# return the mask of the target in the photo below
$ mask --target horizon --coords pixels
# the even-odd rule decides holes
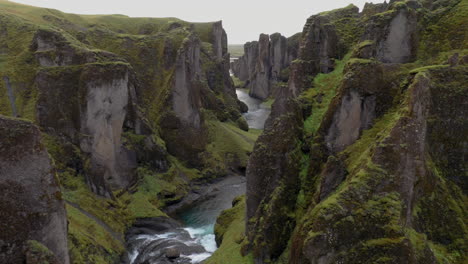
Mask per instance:
[[[221,20],[228,37],[228,45],[242,45],[247,42],[257,40],[260,34],[272,34],[277,32],[287,37],[302,31],[307,18],[318,13],[344,7],[350,4],[355,4],[361,11],[366,2],[379,3],[385,2],[382,0],[373,1],[359,0],[338,0],[311,4],[310,1],[300,0],[289,1],[287,6],[277,0],[269,1],[263,0],[254,2],[245,0],[239,0],[232,6],[220,5],[219,1],[211,0],[192,1],[184,0],[177,2],[166,2],[160,6],[157,1],[148,2],[144,0],[124,1],[114,1],[111,6],[103,0],[83,0],[79,2],[68,0],[8,0],[12,2],[29,5],[37,7],[58,9],[63,12],[84,15],[125,15],[131,17],[151,17],[160,18],[173,17],[189,22],[212,22]],[[265,5],[269,7],[268,11],[260,14],[257,10],[261,10]],[[281,18],[278,24],[274,22]]]

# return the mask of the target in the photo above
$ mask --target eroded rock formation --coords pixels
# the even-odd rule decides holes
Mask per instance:
[[[388,4],[367,5],[361,14],[354,6],[312,16],[304,28],[298,59],[291,66],[288,92],[283,94],[283,100],[295,104],[296,108],[278,101],[273,106],[271,117],[251,156],[248,169],[246,237],[241,253],[252,252],[255,263],[375,263],[384,260],[394,263],[463,263],[464,257],[448,257],[467,248],[467,244],[458,242],[467,234],[464,217],[466,180],[462,180],[466,153],[466,136],[462,136],[466,119],[447,116],[465,116],[468,109],[463,103],[468,95],[465,88],[455,88],[466,82],[467,67],[459,64],[459,54],[437,59],[444,66],[418,67],[435,63],[429,59],[420,61],[421,65],[412,64],[427,48],[418,40],[428,38],[438,23],[444,23],[444,16],[460,17],[460,12],[466,9],[460,1],[448,1],[434,9],[425,1],[392,1]],[[454,38],[443,39],[458,48],[466,48]],[[431,25],[422,19],[424,15],[441,19]],[[440,255],[437,247],[452,248],[452,253]],[[282,159],[274,160],[276,153],[282,153]],[[453,30],[460,27],[453,24],[446,30]],[[438,52],[448,51],[440,46]],[[443,133],[444,127],[452,132]],[[282,145],[289,148],[278,150]]]
[[[280,82],[287,82],[288,78],[288,68],[292,61],[297,58],[298,53],[300,33],[288,38],[284,37],[279,32],[271,35],[260,34],[259,41],[249,42],[244,45],[244,55],[237,60],[230,64],[235,76],[245,83],[245,85],[250,91],[250,96],[264,100],[269,97],[280,93],[281,86]]]
[[[131,93],[135,94],[135,87],[132,69],[129,65],[117,60],[117,56],[107,52],[97,53],[90,51],[85,48],[73,47],[66,37],[57,32],[41,30],[36,33],[32,47],[39,64],[44,67],[36,76],[35,82],[40,92],[37,107],[37,117],[40,125],[48,130],[67,137],[80,147],[83,152],[89,155],[90,161],[87,170],[87,181],[93,191],[104,196],[111,196],[111,189],[125,188],[132,182],[136,165],[136,157],[135,153],[125,148],[122,143],[122,134],[128,111],[132,109],[129,105],[133,103]],[[98,63],[98,59],[109,59],[108,63]],[[77,67],[68,68],[73,65]]]
[[[49,260],[49,263],[66,264],[70,263],[67,242],[67,221],[64,201],[53,165],[46,150],[41,142],[41,135],[39,128],[28,122],[0,116],[0,187],[1,191],[0,198],[0,225],[2,232],[0,232],[0,263],[40,263],[33,260],[36,259]],[[38,247],[44,249],[36,252]]]

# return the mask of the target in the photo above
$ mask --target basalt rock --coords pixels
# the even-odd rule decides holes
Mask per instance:
[[[47,260],[51,263],[70,263],[67,244],[67,221],[64,201],[62,200],[60,187],[55,174],[55,170],[47,152],[41,142],[41,134],[38,128],[30,123],[0,116],[0,185],[1,191],[0,208],[2,212],[0,216],[1,229],[0,238],[0,263],[43,263],[38,260]]]
[[[57,32],[49,31],[38,31],[34,39],[32,48],[40,65],[44,67],[36,76],[35,83],[40,93],[37,105],[37,115],[39,126],[58,135],[63,135],[70,139],[74,144],[79,145],[81,150],[89,156],[90,161],[87,170],[87,181],[93,191],[104,196],[111,196],[110,190],[127,187],[133,180],[133,170],[136,166],[136,154],[123,146],[121,138],[128,111],[131,107],[135,86],[133,72],[129,65],[118,61],[110,61],[106,64],[97,63],[97,59],[110,59],[118,57],[106,51],[102,54],[89,51],[84,48],[80,49],[71,45],[64,36]],[[76,64],[78,67],[68,67]]]
[[[344,36],[337,29],[336,21],[340,19],[348,19],[352,21],[358,13],[358,8],[352,5],[346,8],[333,11],[312,16],[308,19],[304,27],[300,44],[298,59],[293,62],[291,66],[291,72],[288,84],[289,91],[297,96],[303,91],[310,87],[310,78],[320,73],[329,73],[335,68],[334,60],[343,57],[345,53],[345,45],[341,43],[344,41]]]
[[[178,53],[176,67],[171,92],[169,99],[171,105],[172,111],[165,113],[160,123],[163,138],[167,143],[168,152],[189,161],[193,165],[199,164],[198,158],[198,154],[202,152],[207,142],[201,114],[201,87],[200,42],[198,38],[192,35],[189,39],[187,39]]]
[[[430,66],[433,61],[419,61],[430,67],[419,68],[411,63],[418,51],[421,26],[426,33],[435,28],[436,23],[428,25],[421,17],[444,17],[424,9],[428,1],[392,1],[388,4],[368,5],[360,15],[354,6],[311,17],[304,28],[298,59],[292,64],[288,92],[282,96],[298,103],[298,109],[275,103],[272,114],[262,135],[259,139],[249,162],[248,170],[246,235],[250,243],[242,249],[253,254],[255,263],[310,263],[317,264],[340,263],[463,263],[464,257],[458,257],[457,252],[466,252],[467,244],[461,240],[467,233],[464,217],[467,182],[463,172],[465,168],[466,144],[466,120],[457,117],[465,116],[467,91],[462,84],[466,82],[466,66],[463,62],[463,55],[452,55],[458,50],[453,50],[434,60],[443,65]],[[281,146],[286,141],[291,148],[297,147],[297,152],[282,148],[283,160],[270,161],[273,149]],[[300,130],[309,131],[310,118],[319,123],[318,128],[304,138]],[[446,8],[430,8],[438,13],[453,11],[451,2]],[[307,121],[280,126],[286,122],[302,116]],[[284,110],[275,115],[275,105]],[[446,47],[439,47],[438,52],[445,52]],[[325,102],[325,113],[321,106]]]
[[[414,60],[418,43],[418,17],[416,10],[419,6],[412,7],[406,3],[397,2],[390,6],[389,10],[383,13],[379,13],[371,17],[367,24],[362,40],[369,40],[373,42],[372,46],[373,52],[372,56],[385,63],[406,63]]]
[[[261,135],[256,143],[248,165],[246,174],[247,178],[247,213],[247,231],[248,241],[252,241],[249,246],[254,253],[255,263],[262,263],[271,259],[276,259],[287,246],[287,242],[284,238],[290,236],[295,224],[295,219],[287,213],[295,210],[295,197],[299,190],[299,176],[301,154],[300,145],[302,120],[298,103],[293,97],[285,96],[276,100],[273,106],[271,115],[265,126],[265,132]],[[268,206],[264,201],[269,201]]]
[[[279,92],[279,82],[287,82],[288,78],[287,70],[292,61],[297,58],[300,33],[288,38],[284,37],[279,32],[271,35],[261,34],[258,42],[249,42],[244,45],[244,55],[237,60],[231,63],[231,67],[235,76],[245,83],[250,90],[250,96],[264,100],[270,96],[276,96]]]
[[[351,184],[335,194],[335,201],[328,207],[318,204],[308,217],[309,218],[298,230],[304,233],[304,228],[313,234],[307,238],[297,232],[293,239],[297,243],[303,240],[303,245],[295,244],[301,250],[300,257],[291,258],[291,263],[334,263],[338,262],[355,263],[362,259],[376,260],[383,257],[402,263],[437,263],[426,241],[415,242],[414,237],[408,236],[409,229],[428,235],[430,240],[445,244],[451,244],[466,232],[461,223],[454,219],[460,219],[459,195],[447,193],[441,189],[449,188],[460,179],[450,175],[460,175],[461,166],[449,173],[446,166],[439,163],[432,164],[432,159],[439,160],[441,156],[449,157],[453,154],[464,156],[463,141],[450,143],[453,147],[450,152],[442,155],[438,147],[444,140],[436,135],[442,127],[459,127],[463,121],[454,119],[448,120],[442,117],[452,111],[467,111],[460,103],[462,99],[456,99],[452,96],[466,97],[466,91],[460,94],[452,93],[445,99],[435,99],[443,86],[450,91],[456,82],[448,82],[441,84],[448,78],[459,81],[463,80],[462,74],[467,70],[456,70],[443,70],[417,75],[408,89],[408,111],[391,123],[387,137],[374,147],[370,158],[372,163],[361,167],[363,171],[357,174],[347,166],[343,165],[351,175],[346,176],[353,178],[356,184]],[[441,201],[454,201],[451,214],[438,207]],[[449,214],[451,220],[446,222],[447,228],[437,229],[439,219],[446,219],[443,214]],[[446,100],[454,100],[452,106],[444,109],[437,107]],[[359,243],[367,244],[367,250],[359,246],[350,249],[349,243],[355,245]],[[371,210],[375,206],[384,206],[380,208],[386,214],[381,214]],[[431,196],[435,198],[433,206],[425,207]],[[323,179],[327,179],[334,172],[326,169]],[[391,228],[391,223],[404,226],[400,228]],[[346,203],[347,199],[352,199],[353,205]],[[460,230],[461,233],[453,233],[448,230]],[[439,177],[452,181],[443,183],[443,179]],[[306,229],[307,223],[314,223]],[[360,214],[364,209],[368,214]],[[383,244],[373,244],[374,240]],[[414,243],[422,243],[421,247]],[[440,171],[439,176],[434,170]],[[336,205],[336,210],[330,209]],[[351,227],[353,232],[348,232]]]

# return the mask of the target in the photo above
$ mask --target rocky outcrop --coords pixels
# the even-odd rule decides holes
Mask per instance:
[[[218,59],[224,59],[224,57],[227,53],[227,35],[222,25],[222,21],[218,21],[218,22],[213,23],[212,30],[213,41],[212,42],[215,55]]]
[[[418,1],[392,1],[388,4],[368,5],[361,15],[353,6],[311,17],[304,28],[299,57],[292,65],[287,98],[298,103],[299,109],[283,106],[281,115],[272,114],[267,123],[276,125],[278,129],[267,127],[257,143],[248,165],[246,240],[242,253],[251,252],[256,263],[376,263],[383,261],[394,263],[463,263],[465,257],[450,257],[466,250],[467,244],[459,239],[467,234],[464,217],[466,180],[462,179],[465,168],[466,144],[465,120],[453,116],[466,116],[466,89],[457,87],[466,82],[466,68],[457,55],[439,58],[437,62],[448,65],[417,68],[411,63],[415,58],[420,28],[426,26],[420,19],[425,12]],[[283,123],[302,116],[306,120],[280,127]],[[269,161],[276,152],[284,153],[283,160]],[[281,147],[284,142],[294,149],[270,150]],[[442,253],[436,248],[442,248],[452,253]],[[444,128],[454,132],[443,133]]]
[[[418,16],[416,12],[416,9],[421,7],[419,5],[411,6],[401,2],[396,2],[391,9],[384,13],[375,15],[371,17],[364,34],[362,38],[363,41],[367,40],[372,42],[372,50],[374,54],[370,55],[385,63],[406,63],[414,60],[418,43],[417,41],[418,25]]]
[[[303,29],[298,58],[291,66],[291,71],[290,80],[288,83],[288,88],[292,94],[298,95],[303,91],[311,86],[309,77],[317,75],[319,73],[328,73],[334,70],[334,60],[342,58],[350,47],[346,47],[350,43],[345,43],[345,39],[352,38],[346,35],[354,35],[355,33],[352,29],[351,32],[338,30],[339,27],[344,26],[340,23],[348,23],[347,27],[351,27],[358,16],[359,10],[356,6],[351,5],[345,8],[319,14],[310,17],[307,21]]]
[[[339,153],[352,144],[360,137],[363,131],[372,127],[374,119],[378,117],[390,107],[389,99],[395,97],[392,93],[395,89],[392,84],[387,82],[384,77],[384,72],[390,72],[395,71],[395,67],[389,66],[373,61],[351,61],[345,66],[344,75],[349,77],[342,82],[338,95],[328,110],[328,114],[323,121],[323,125],[318,133],[323,133],[326,147],[330,153]],[[366,78],[369,76],[373,76],[373,78]]]
[[[453,78],[459,81],[463,79],[462,75],[466,70],[443,70],[417,75],[408,89],[408,111],[394,117],[381,132],[386,130],[387,136],[381,138],[379,143],[371,146],[370,162],[359,159],[353,162],[363,162],[359,173],[351,168],[348,160],[346,165],[341,165],[350,173],[346,177],[356,184],[345,184],[344,188],[336,192],[330,205],[318,204],[307,217],[305,222],[298,230],[309,230],[313,235],[306,238],[297,232],[293,239],[304,243],[297,254],[293,263],[300,263],[304,261],[311,263],[334,263],[339,262],[354,263],[363,258],[373,260],[384,257],[403,263],[437,263],[435,257],[426,241],[410,236],[408,232],[418,232],[427,234],[429,239],[436,243],[452,243],[466,232],[462,227],[463,223],[453,219],[460,219],[462,207],[458,195],[445,192],[441,189],[452,188],[454,182],[444,182],[451,177],[444,165],[432,161],[443,156],[447,157],[455,153],[464,156],[463,146],[465,139],[455,144],[451,153],[442,154],[439,150],[433,152],[442,142],[436,135],[440,125],[458,128],[462,123],[457,120],[438,119],[454,110],[465,112],[466,108],[461,105],[458,99],[452,106],[444,109],[438,107],[444,100],[434,99],[443,87],[452,91],[454,83],[445,78]],[[437,229],[440,219],[446,219],[441,215],[448,214],[438,204],[451,201],[450,221],[446,222],[448,229]],[[367,248],[344,246],[350,243],[354,245],[358,243],[369,243]],[[461,96],[466,97],[466,91],[460,94],[453,93],[446,99]],[[377,205],[384,214],[371,211]],[[331,176],[329,171],[321,175],[324,180]],[[424,207],[429,199],[435,202],[432,206]],[[345,201],[351,197],[353,201],[352,207]],[[349,226],[353,226],[353,236],[349,235]],[[449,230],[462,230],[461,234],[448,231]],[[442,242],[442,233],[447,235]],[[379,240],[382,244],[371,244]],[[348,152],[355,157],[358,153]],[[360,214],[364,210],[369,214]],[[333,207],[340,208],[334,212]]]
[[[296,202],[294,198],[299,190],[300,181],[299,177],[301,153],[300,146],[300,141],[302,137],[302,118],[298,102],[293,98],[286,95],[277,99],[274,103],[270,117],[267,121],[264,132],[257,141],[249,161],[246,174],[247,180],[247,213],[247,234],[248,240],[253,242],[249,246],[254,253],[256,263],[262,263],[271,259],[276,259],[287,246],[287,242],[284,238],[290,236],[295,224],[295,219],[287,212],[294,212]],[[264,202],[269,200],[268,205]]]
[[[205,130],[202,126],[203,122],[201,114],[201,72],[200,49],[200,42],[198,38],[192,35],[184,43],[177,55],[176,65],[170,99],[173,111],[165,113],[160,123],[162,130],[162,137],[165,139],[169,153],[173,153],[177,156],[189,161],[192,165],[199,164],[198,158],[198,154],[203,151],[206,143]]]
[[[39,258],[45,258],[56,263],[69,263],[67,236],[67,221],[64,202],[61,196],[61,191],[49,155],[41,142],[41,135],[39,129],[30,123],[0,116],[0,176],[0,185],[1,191],[0,208],[1,212],[0,219],[1,232],[0,237],[0,263],[39,263],[32,260]],[[53,255],[41,256],[36,256],[42,252],[36,252],[37,246],[49,250]]]
[[[47,130],[66,137],[79,146],[82,151],[89,156],[89,164],[87,168],[87,181],[93,191],[104,196],[111,196],[110,190],[127,187],[133,180],[133,170],[136,166],[136,160],[135,153],[125,148],[121,139],[125,121],[132,102],[131,92],[134,94],[133,72],[128,64],[112,60],[107,63],[96,63],[100,59],[108,59],[117,58],[113,54],[105,52],[101,54],[71,46],[66,37],[57,32],[49,31],[37,31],[32,47],[40,65],[45,68],[37,74],[35,82],[41,95],[38,100],[37,109],[37,116],[40,126]],[[68,68],[74,64],[78,67]]]
[[[244,45],[244,55],[237,60],[231,63],[231,67],[235,76],[246,83],[246,87],[250,89],[250,96],[264,100],[270,96],[274,96],[279,93],[279,86],[278,82],[287,82],[288,76],[283,71],[287,70],[292,61],[298,57],[298,40],[301,35],[297,34],[289,38],[284,37],[279,32],[271,35],[261,34],[258,42],[249,42]]]

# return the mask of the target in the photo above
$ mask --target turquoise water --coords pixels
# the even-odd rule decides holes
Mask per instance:
[[[214,185],[207,199],[200,202],[191,208],[183,212],[179,216],[186,226],[185,230],[189,232],[191,237],[204,247],[209,254],[206,258],[210,256],[217,248],[215,240],[214,227],[217,218],[222,211],[231,208],[233,199],[238,196],[245,194],[246,185],[244,176],[231,176]]]

